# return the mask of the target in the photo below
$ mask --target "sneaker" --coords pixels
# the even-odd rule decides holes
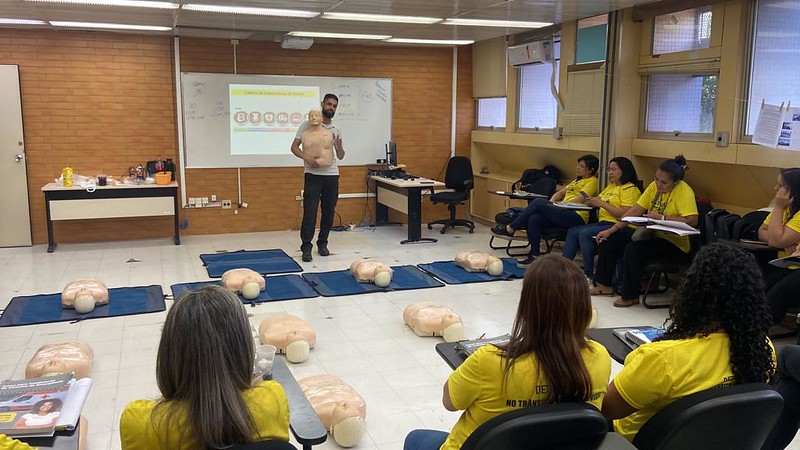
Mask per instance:
[[[529,255],[529,256],[522,260],[517,260],[516,263],[516,267],[526,269],[536,258],[537,257],[533,255]]]
[[[307,250],[303,250],[302,253],[302,261],[304,262],[308,262],[312,261],[313,258],[312,257],[311,250],[309,249]]]
[[[498,235],[513,237],[514,235],[514,231],[510,232],[508,231],[506,226],[504,225],[497,225],[493,227],[492,226],[491,231],[492,233]]]
[[[326,246],[318,246],[318,251],[319,255],[325,257],[330,255],[330,253]]]

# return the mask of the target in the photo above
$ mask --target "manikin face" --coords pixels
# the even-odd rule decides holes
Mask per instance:
[[[618,184],[620,179],[622,175],[622,171],[616,162],[610,162],[607,173],[608,175],[608,179],[611,183]]]
[[[677,182],[673,180],[670,174],[661,170],[657,170],[655,176],[655,180],[657,187],[658,191],[663,194],[671,191],[675,186]]]
[[[317,110],[311,110],[308,114],[308,120],[310,124],[316,126],[321,124],[322,122],[322,115],[321,111]]]
[[[328,98],[328,99],[321,103],[322,109],[322,113],[326,119],[332,119],[336,112],[338,105],[338,101],[332,98]]]

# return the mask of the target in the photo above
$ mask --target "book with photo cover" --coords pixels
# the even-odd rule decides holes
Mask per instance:
[[[90,377],[75,381],[72,373],[37,378],[20,380],[10,380],[0,383],[0,434],[17,437],[53,436],[56,430],[70,430],[75,429],[92,383]]]
[[[642,327],[638,328],[621,328],[613,330],[613,334],[617,337],[632,349],[635,349],[644,344],[651,342],[662,335],[666,330],[660,327]]]
[[[510,340],[510,334],[504,334],[504,335],[493,337],[480,339],[459,341],[456,345],[456,350],[467,356],[471,355],[473,353],[479,348],[489,344],[500,345],[507,344]]]

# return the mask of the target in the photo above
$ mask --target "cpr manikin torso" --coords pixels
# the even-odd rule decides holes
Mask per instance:
[[[453,342],[463,338],[463,325],[460,316],[447,307],[430,302],[420,302],[406,307],[403,313],[404,322],[419,336],[441,336],[448,342]]]
[[[311,110],[308,114],[309,128],[301,134],[301,140],[303,153],[312,156],[319,167],[328,167],[332,165],[334,156],[333,149],[334,136],[332,132],[322,126],[322,115],[320,110]]]
[[[498,258],[485,252],[475,251],[465,251],[457,254],[455,260],[455,264],[470,272],[486,272],[493,276],[499,276],[503,271],[503,262]]]
[[[355,390],[338,378],[332,375],[320,375],[299,379],[298,383],[314,409],[320,420],[333,437],[337,444],[343,447],[351,447],[357,445],[363,436],[365,428],[364,420],[366,415],[366,405],[364,400]]]
[[[100,305],[108,303],[109,299],[108,289],[102,281],[83,279],[71,282],[63,289],[61,301],[64,308],[74,308],[76,312],[83,314],[90,312],[94,309],[96,305]]]
[[[315,346],[316,340],[316,334],[314,330],[310,325],[300,318],[292,315],[282,315],[264,319],[259,326],[258,334],[262,344],[267,344],[274,345],[279,353],[284,353],[290,362],[297,363],[305,361],[309,355],[309,350]]]
[[[221,282],[226,289],[241,295],[247,299],[254,299],[259,297],[261,291],[265,290],[265,278],[251,269],[242,268],[240,269],[232,269],[225,272],[222,277]]]
[[[76,380],[90,376],[93,358],[93,350],[87,343],[79,340],[68,340],[48,343],[39,348],[27,364],[25,378],[36,378],[63,373],[74,372]]]
[[[373,282],[376,286],[383,287],[387,287],[391,282],[393,271],[390,267],[383,263],[372,259],[361,259],[352,263],[350,267],[350,271],[357,281],[361,283],[366,283]]]

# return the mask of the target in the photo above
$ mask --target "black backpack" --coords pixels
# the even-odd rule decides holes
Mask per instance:
[[[769,213],[768,211],[752,211],[743,216],[734,224],[732,232],[732,239],[737,240],[741,239],[758,240],[758,230]]]
[[[724,215],[718,218],[716,222],[716,238],[719,240],[729,240],[733,239],[733,232],[734,224],[742,218],[737,214],[727,214],[729,215]]]
[[[715,242],[717,239],[716,231],[717,231],[716,223],[719,218],[730,214],[726,209],[714,209],[705,215],[703,227],[703,240],[706,244]]]
[[[496,214],[495,218],[495,222],[499,225],[508,225],[525,209],[520,207],[512,207],[503,212]]]
[[[529,188],[540,179],[547,177],[554,179],[558,183],[562,177],[559,169],[552,165],[547,165],[542,168],[530,168],[525,170],[522,175],[521,178],[512,185],[512,190],[517,191],[522,190],[530,193]]]

